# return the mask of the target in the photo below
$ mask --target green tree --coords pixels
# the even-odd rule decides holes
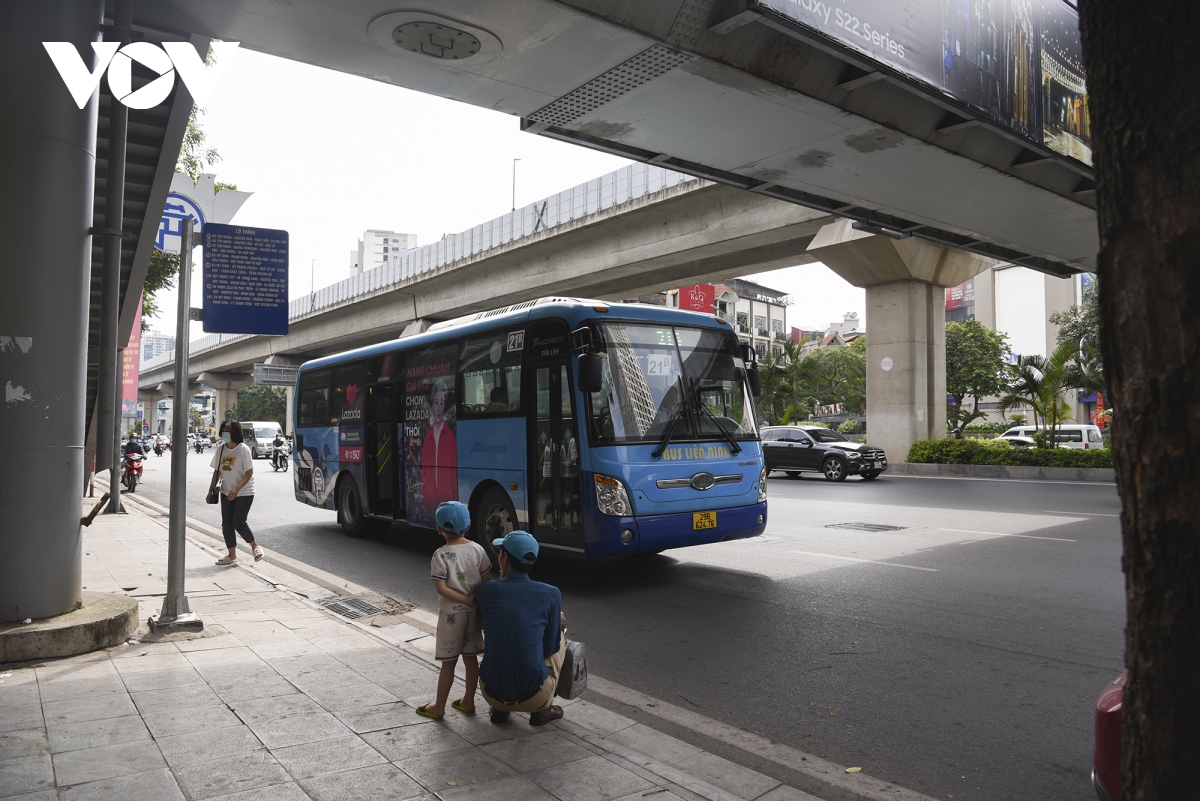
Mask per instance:
[[[1078,385],[1081,378],[1071,361],[1075,350],[1075,344],[1068,341],[1059,345],[1048,358],[1038,355],[1022,356],[1011,374],[1011,378],[1001,399],[1002,408],[1006,410],[1018,406],[1027,406],[1031,409],[1034,426],[1039,429],[1035,436],[1041,447],[1058,448],[1058,428],[1065,422],[1071,420],[1069,403],[1063,396],[1065,391]]]
[[[976,319],[963,322],[946,322],[946,393],[955,399],[955,404],[947,409],[947,421],[951,427],[960,428],[985,415],[979,408],[980,399],[999,394],[1004,387],[1006,368],[1005,358],[1009,350],[1006,335],[983,326]],[[964,407],[964,398],[972,397],[972,409],[968,412]]]
[[[284,388],[256,384],[238,390],[235,407],[232,411],[232,419],[240,421],[277,421],[283,428],[286,418],[286,396]]]
[[[1051,314],[1048,321],[1060,327],[1056,338],[1059,345],[1068,342],[1073,343],[1075,354],[1073,358],[1077,388],[1092,391],[1098,390],[1107,392],[1103,359],[1100,352],[1099,311],[1097,300],[1097,285],[1094,275],[1093,280],[1084,290],[1081,304],[1072,305],[1068,310]]]
[[[193,405],[189,404],[189,418],[192,430],[197,431],[203,430],[206,428],[204,418],[201,412]]]
[[[848,346],[819,348],[804,361],[813,360],[809,367],[815,379],[814,392],[817,402],[823,405],[842,403],[848,412],[865,410],[866,396],[866,371],[865,367],[866,337],[859,337]]]

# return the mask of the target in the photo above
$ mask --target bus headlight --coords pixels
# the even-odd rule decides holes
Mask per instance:
[[[767,498],[767,469],[764,467],[761,472],[758,487],[758,502],[761,503],[766,502]]]
[[[594,478],[596,496],[598,508],[603,514],[613,516],[632,516],[632,507],[625,489],[620,481],[595,473]]]

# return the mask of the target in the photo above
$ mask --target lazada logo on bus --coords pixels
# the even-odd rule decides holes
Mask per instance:
[[[470,453],[490,453],[505,454],[507,451],[507,445],[500,444],[500,445],[476,441],[470,451]]]

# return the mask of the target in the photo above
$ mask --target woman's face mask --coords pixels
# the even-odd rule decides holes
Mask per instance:
[[[222,432],[220,436],[223,442],[227,444],[231,442],[231,432]]]

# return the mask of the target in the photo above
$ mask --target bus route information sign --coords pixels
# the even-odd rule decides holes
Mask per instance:
[[[203,331],[210,333],[284,335],[288,334],[288,290],[289,236],[287,231],[210,223],[203,230],[204,254]]]

